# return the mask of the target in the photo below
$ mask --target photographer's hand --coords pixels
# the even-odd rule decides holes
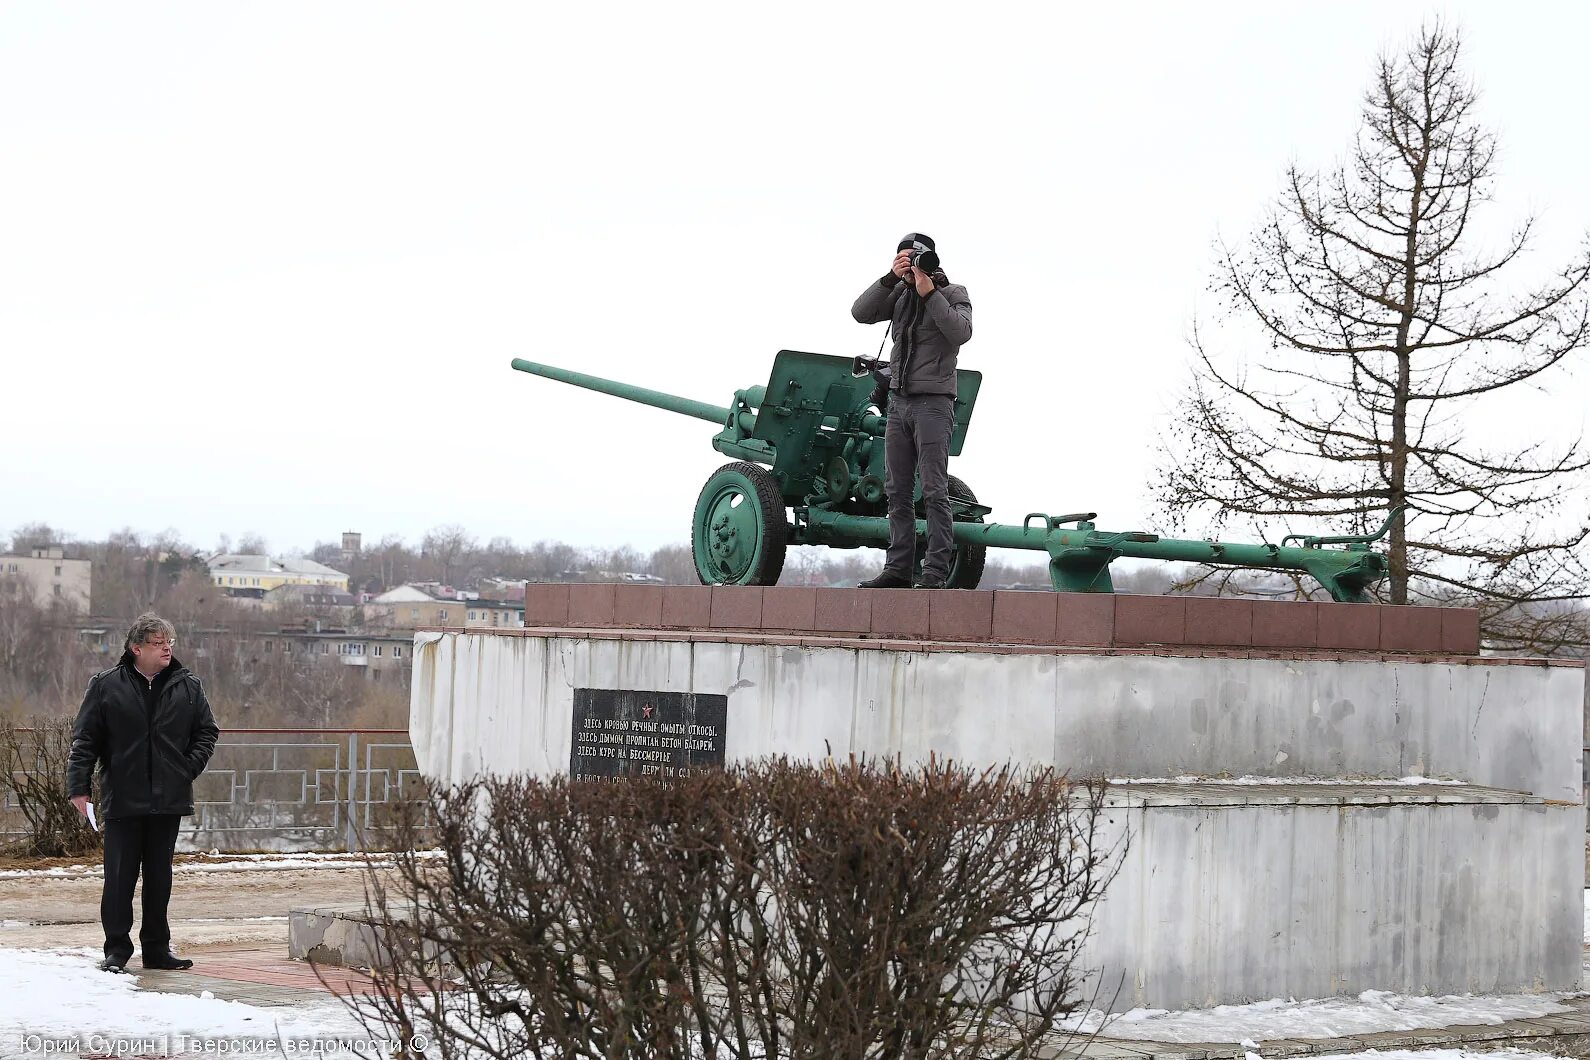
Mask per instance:
[[[900,251],[893,262],[891,270],[895,276],[910,282],[907,273],[911,271],[910,266],[910,251]]]
[[[930,276],[921,269],[912,268],[909,273],[908,282],[914,282],[915,288],[919,297],[926,298],[936,288]]]

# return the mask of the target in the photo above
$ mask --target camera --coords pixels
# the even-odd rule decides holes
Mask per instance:
[[[891,373],[890,362],[877,358],[862,356],[852,357],[851,374],[853,378],[871,377],[874,384],[874,388],[868,400],[883,412],[887,412]]]
[[[898,246],[898,251],[904,251],[909,248],[910,255],[909,262],[911,267],[930,274],[939,268],[940,260],[932,240],[921,233],[911,232],[902,238]]]

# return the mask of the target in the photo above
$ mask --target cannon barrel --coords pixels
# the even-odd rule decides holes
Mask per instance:
[[[1386,574],[1386,560],[1381,554],[1361,549],[1332,549],[1166,539],[1150,533],[1095,531],[1089,526],[1067,529],[1046,518],[1041,526],[1030,524],[1035,515],[1022,525],[957,521],[952,526],[952,539],[961,544],[1048,551],[1056,588],[1072,591],[1112,591],[1106,569],[1113,558],[1128,557],[1308,573],[1338,601],[1368,601],[1367,588]],[[807,543],[842,543],[886,546],[890,538],[887,518],[812,510],[807,513]],[[918,534],[927,533],[926,520],[917,520]]]
[[[516,358],[511,361],[511,367],[520,371],[684,415],[709,421],[723,427],[731,422],[729,408],[571,370]],[[879,437],[885,434],[886,418],[878,413],[868,413],[860,418],[859,428],[866,433]],[[765,387],[754,386],[738,393],[750,408],[759,408],[763,402]],[[741,411],[736,424],[742,433],[749,435],[754,429],[754,416]],[[822,421],[824,428],[837,429],[840,425],[839,416],[825,416]],[[735,452],[730,454],[747,459],[763,459],[761,455]]]
[[[722,426],[729,421],[730,412],[728,408],[583,373],[515,358],[511,363],[512,368],[520,371],[684,415],[706,420]]]

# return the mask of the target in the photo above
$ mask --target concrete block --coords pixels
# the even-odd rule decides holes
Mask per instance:
[[[1060,594],[1046,591],[1016,591],[1000,590],[992,593],[993,599],[991,637],[996,642],[1055,644],[1057,605]]]
[[[870,631],[874,636],[922,639],[930,635],[930,601],[933,591],[909,589],[871,589],[856,591],[869,593],[872,601]]]
[[[769,586],[762,589],[762,603],[761,628],[769,632],[794,631],[809,631],[815,629],[816,598],[819,590],[813,587],[793,586]]]
[[[615,619],[619,624],[630,627],[656,628],[662,624],[662,609],[665,586],[652,584],[617,584],[615,588]]]
[[[1251,644],[1256,647],[1275,647],[1313,649],[1317,644],[1319,610],[1322,605],[1307,601],[1283,601],[1257,600],[1251,602],[1252,627],[1251,632]]]
[[[871,629],[871,595],[878,590],[854,589],[820,589],[816,591],[814,629],[821,632],[866,633]]]
[[[1480,650],[1480,614],[1477,608],[1441,608],[1441,653],[1448,654],[1478,655]]]
[[[665,586],[662,610],[662,623],[664,627],[697,629],[709,627],[711,614],[711,595],[713,586]]]
[[[1177,645],[1186,643],[1186,598],[1175,596],[1157,596],[1122,594],[1116,596],[1115,619],[1115,644],[1119,646],[1141,646],[1154,644]]]
[[[988,641],[991,636],[994,592],[954,590],[925,591],[929,599],[929,636],[935,640],[968,641]]]
[[[1057,609],[1054,642],[1058,645],[1084,647],[1109,647],[1115,640],[1118,596],[1113,594],[1055,593]]]
[[[569,586],[565,584],[534,583],[527,585],[525,622],[527,626],[561,627],[568,624]]]
[[[1245,599],[1190,597],[1185,600],[1185,631],[1186,643],[1193,644],[1246,647],[1253,643],[1253,602]]]
[[[1319,649],[1345,651],[1378,651],[1380,646],[1380,627],[1382,607],[1378,605],[1333,602],[1319,604],[1317,643]]]
[[[1402,606],[1385,606],[1380,609],[1380,639],[1379,646],[1381,651],[1433,654],[1442,650],[1442,621],[1441,608],[1406,605]]]
[[[572,626],[612,626],[617,622],[616,603],[616,585],[609,583],[594,583],[584,584],[576,583],[568,586],[569,596],[568,624]]]
[[[760,629],[762,624],[762,610],[763,586],[724,585],[711,587],[710,602],[710,626],[716,628]]]
[[[1107,815],[1133,837],[1119,874],[1097,910],[1083,957],[1102,983],[1126,982],[1115,1007],[1195,1008],[1268,996],[1317,997],[1369,989],[1436,994],[1575,989],[1581,974],[1576,901],[1574,870],[1582,877],[1582,853],[1570,831],[1583,823],[1578,807],[1552,808],[1519,796],[1511,805],[1431,804],[1407,797],[1391,805],[1201,805],[1193,784],[1191,805],[1145,805]],[[1401,1047],[1406,1042],[1374,1040],[1373,1048]],[[1188,866],[1184,872],[1164,874],[1171,864]]]

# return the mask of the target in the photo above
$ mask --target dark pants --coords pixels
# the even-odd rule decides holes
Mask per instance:
[[[923,395],[907,396],[897,391],[890,394],[885,442],[886,482],[890,538],[884,569],[902,577],[911,578],[915,561],[916,521],[913,504],[914,480],[920,475],[927,526],[927,549],[922,566],[922,575],[946,578],[953,552],[951,507],[949,503],[947,462],[954,423],[954,398],[948,395]]]
[[[166,954],[170,945],[170,930],[167,912],[172,886],[172,860],[181,817],[177,815],[144,815],[109,819],[104,822],[105,873],[100,916],[105,935],[104,953],[107,958],[124,964],[134,952],[130,936],[133,919],[132,897],[142,870],[142,913],[139,938],[144,957]]]

